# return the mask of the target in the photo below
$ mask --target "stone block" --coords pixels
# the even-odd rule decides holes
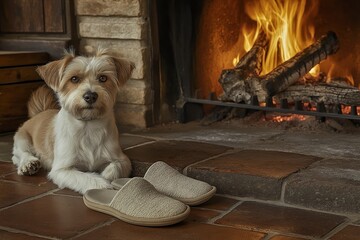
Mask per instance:
[[[107,17],[78,17],[79,25],[79,33],[80,37],[113,39],[145,39],[146,37],[147,27],[145,27],[146,21],[142,18],[137,17],[135,18],[108,17]]]
[[[136,104],[145,105],[152,104],[153,102],[153,92],[151,88],[147,86],[142,86],[140,87],[133,84],[134,80],[130,80],[120,89],[117,100],[119,103]]]
[[[147,1],[145,0],[76,0],[76,11],[77,15],[103,16],[141,16],[145,15],[145,8]]]
[[[139,40],[117,40],[95,39],[82,39],[80,42],[80,52],[85,53],[92,52],[96,48],[100,46],[113,49],[121,57],[127,59],[135,64],[135,68],[132,74],[132,79],[141,79],[145,78],[148,74],[148,67],[150,63],[149,54],[149,49],[142,45],[145,45]]]
[[[154,124],[153,120],[152,111],[152,105],[146,105],[126,104],[116,104],[115,109],[115,115],[117,123],[117,125],[122,126],[120,125],[127,126],[132,126],[141,128],[145,128]]]
[[[250,150],[244,150],[215,158],[193,165],[188,168],[188,175],[195,178],[208,182],[217,187],[219,193],[229,194],[244,197],[251,197],[269,200],[280,200],[283,179],[293,173],[302,169],[319,160],[317,157],[291,153],[272,151]]]
[[[331,160],[324,160],[310,168],[295,174],[286,180],[284,199],[285,203],[300,205],[305,207],[335,212],[348,213],[354,213],[358,214],[360,211],[360,162],[357,160],[341,160],[333,159]]]

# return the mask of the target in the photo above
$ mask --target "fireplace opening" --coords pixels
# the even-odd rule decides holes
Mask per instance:
[[[235,108],[246,109],[250,112],[261,110],[286,114],[282,119],[286,119],[291,114],[312,115],[322,120],[326,117],[344,118],[351,119],[355,122],[359,122],[360,82],[360,45],[358,40],[360,36],[360,19],[358,15],[360,8],[360,2],[353,0],[346,1],[328,0],[307,1],[303,0],[290,1],[282,0],[263,1],[239,0],[186,1],[175,0],[169,1],[157,0],[160,62],[160,114],[163,119],[177,119],[184,121],[196,119],[210,112],[217,105],[230,109]],[[279,119],[275,114],[273,119]],[[254,89],[248,89],[256,85]],[[254,77],[259,80],[253,81]],[[277,38],[276,42],[271,40]]]

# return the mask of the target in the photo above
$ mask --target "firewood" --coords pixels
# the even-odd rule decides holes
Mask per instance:
[[[331,104],[336,105],[336,104],[351,105],[360,105],[360,89],[353,87],[349,85],[334,83],[316,83],[314,84],[306,84],[304,85],[296,84],[289,87],[284,91],[280,93],[275,96],[276,99],[288,99],[289,102],[294,102],[298,100],[305,102],[312,102],[316,103],[323,102],[327,104]]]
[[[259,65],[261,68],[262,57],[265,53],[267,48],[267,38],[260,34],[253,47],[240,61],[235,69],[224,70],[221,75],[219,81],[225,93],[219,98],[224,101],[243,102],[249,103],[252,96],[257,95],[260,102],[264,102],[267,96],[273,96],[280,92],[285,90],[296,82],[312,68],[330,55],[335,53],[339,47],[338,39],[334,32],[330,32],[323,36],[316,42],[303,50],[290,59],[281,64],[269,73],[263,76],[259,76]]]
[[[268,74],[263,77],[262,85],[265,90],[269,96],[273,96],[278,93],[285,90],[290,86],[297,82],[299,78],[300,78],[310,71],[312,68],[323,60],[327,58],[327,56],[336,53],[339,48],[339,43],[336,34],[333,32],[329,32],[323,36],[316,42],[303,50],[290,59],[281,64]]]
[[[219,81],[225,93],[222,100],[227,101],[232,99],[235,102],[243,102],[241,101],[249,102],[252,95],[257,95],[255,94],[248,94],[254,92],[251,88],[248,81],[249,77],[254,76],[258,76],[262,69],[262,62],[263,58],[266,53],[268,47],[269,41],[265,33],[261,31],[252,48],[240,59],[235,68],[231,69],[226,69],[222,71]],[[232,94],[233,90],[235,92]],[[233,98],[229,97],[232,96]]]

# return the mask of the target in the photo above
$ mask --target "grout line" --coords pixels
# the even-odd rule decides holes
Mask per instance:
[[[334,228],[329,232],[322,237],[322,239],[326,240],[327,239],[328,239],[334,235],[339,232],[351,223],[351,220],[349,219],[345,221]]]
[[[269,240],[273,237],[277,235],[276,233],[268,233],[264,236],[265,237],[260,240]]]
[[[0,209],[0,212],[16,206],[21,204],[35,200],[46,196],[50,195],[56,191],[60,189],[52,189],[54,190],[50,190],[44,193],[31,197],[24,199],[26,200],[19,201],[9,206],[7,206],[5,207]]]
[[[284,203],[285,203],[285,194],[287,182],[287,179],[283,179],[282,182],[281,188],[281,192],[280,201]]]
[[[319,240],[320,238],[304,235],[293,233],[272,231],[270,232],[268,232],[266,236],[262,239],[260,240],[270,240],[275,236],[281,235],[282,236],[293,238],[298,238],[306,240]]]
[[[213,159],[230,154],[237,152],[238,152],[237,150],[233,149],[229,149],[225,151],[226,152],[220,153],[218,154],[207,158],[196,162],[191,164],[190,164],[183,169],[182,173],[187,176],[188,174],[188,169],[193,166],[197,164],[205,162],[209,160]]]
[[[75,198],[81,199],[84,197],[81,195],[75,195],[65,194],[54,192],[50,194],[56,196],[61,196]],[[63,189],[58,189],[59,191]]]
[[[155,140],[153,141],[151,141],[138,144],[132,146],[122,149],[123,151],[128,150],[139,147],[154,143],[155,142],[157,141]]]
[[[211,224],[215,224],[215,222],[223,217],[232,211],[237,207],[243,203],[244,202],[240,201],[239,202],[230,207],[228,210],[224,211],[220,214],[217,216],[213,218],[208,220],[207,223]]]
[[[247,197],[239,197],[231,195],[223,194],[216,194],[216,195],[234,199],[237,200],[245,202],[245,201],[262,203],[264,204],[268,204],[276,206],[293,208],[303,210],[311,211],[321,213],[345,217],[349,219],[350,219],[351,222],[358,220],[360,216],[360,214],[343,213],[339,212],[331,212],[324,210],[309,208],[304,207],[299,205],[294,205],[283,202],[281,202],[278,200],[266,200],[258,199]]]
[[[13,233],[18,234],[24,234],[29,236],[42,238],[52,240],[56,240],[59,238],[48,237],[50,236],[45,236],[33,233],[20,230],[7,227],[0,226],[0,230],[2,230]]]
[[[84,235],[91,232],[106,226],[110,225],[117,220],[115,218],[111,218],[110,220],[104,222],[94,226],[94,227],[88,229],[72,237],[68,238],[68,240],[70,240],[75,239]]]
[[[167,140],[169,139],[165,138],[153,136],[149,137],[151,136],[146,136],[145,134],[145,136],[140,134],[126,133],[120,133],[120,136],[119,136],[121,139],[121,136],[126,136],[139,137],[144,138],[155,141]]]

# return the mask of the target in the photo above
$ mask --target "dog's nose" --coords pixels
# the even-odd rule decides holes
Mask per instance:
[[[96,102],[97,98],[98,98],[98,94],[95,92],[87,91],[89,92],[86,92],[83,96],[83,98],[87,103],[92,104],[95,102]]]

